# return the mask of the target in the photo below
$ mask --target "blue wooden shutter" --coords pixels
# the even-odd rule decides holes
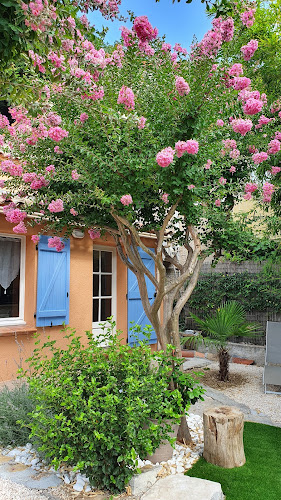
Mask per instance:
[[[141,300],[137,279],[134,273],[128,268],[128,296],[127,294],[128,302],[128,342],[131,346],[138,345],[135,338],[130,330],[132,326],[131,321],[139,325],[143,328],[147,325],[151,325],[144,311]],[[153,275],[155,275],[155,267],[154,260],[140,248],[138,250],[143,262]],[[147,277],[145,277],[148,293],[150,303],[153,303],[154,299],[155,287]],[[157,337],[154,330],[152,331],[149,343],[153,344],[157,342]],[[140,335],[140,340],[146,338],[142,335]]]
[[[65,247],[62,251],[58,252],[55,248],[48,248],[48,236],[41,236],[38,246],[38,262],[37,285],[37,301],[36,326],[52,326],[65,324],[69,324],[69,291],[70,269],[70,240],[64,241]]]

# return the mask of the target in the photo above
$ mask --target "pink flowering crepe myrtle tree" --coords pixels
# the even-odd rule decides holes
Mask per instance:
[[[15,121],[12,127],[5,117],[0,116],[1,146],[7,157],[0,165],[5,179],[1,182],[3,210],[15,233],[26,233],[29,215],[37,214],[33,221],[58,234],[70,234],[75,227],[86,227],[93,240],[106,231],[114,237],[120,258],[137,277],[144,310],[155,330],[161,347],[165,350],[168,344],[175,345],[175,354],[180,356],[179,315],[194,289],[205,257],[213,253],[219,255],[222,249],[222,232],[225,250],[227,232],[232,223],[231,213],[235,203],[252,197],[268,205],[275,190],[274,180],[279,171],[281,135],[280,104],[267,103],[267,97],[251,86],[251,80],[246,77],[249,51],[242,50],[240,58],[228,60],[232,44],[238,44],[241,31],[244,37],[254,15],[242,16],[243,12],[232,18],[213,20],[213,27],[198,44],[193,45],[189,54],[177,43],[174,48],[159,38],[157,31],[144,15],[135,19],[131,29],[122,28],[120,43],[111,48],[95,47],[70,19],[64,20],[72,30],[72,39],[66,38],[62,21],[60,51],[51,49],[45,61],[34,52],[30,53],[31,61],[41,73],[40,99],[27,108],[12,106],[10,112]],[[168,245],[182,245],[187,252],[183,262],[171,256],[167,249]],[[155,261],[156,274],[151,273],[141,261],[139,248]],[[156,241],[155,253],[144,244],[140,235],[144,232],[154,233]],[[175,266],[179,275],[167,283],[163,258]],[[44,9],[36,15],[26,3],[27,22],[39,22]],[[146,279],[155,285],[156,296],[152,305],[148,298]],[[49,244],[61,251],[63,241],[56,235]],[[45,70],[47,61],[56,83],[48,82]],[[164,302],[164,322],[159,320],[159,311]],[[250,50],[258,50],[255,43],[249,44]]]

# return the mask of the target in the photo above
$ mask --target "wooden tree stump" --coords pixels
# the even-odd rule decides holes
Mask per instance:
[[[203,456],[207,462],[226,468],[241,467],[246,461],[244,452],[243,439],[244,417],[243,413],[239,410],[233,407],[225,407],[213,408],[209,409],[203,413],[204,439],[204,449]]]

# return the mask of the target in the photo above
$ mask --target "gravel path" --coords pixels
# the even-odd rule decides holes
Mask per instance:
[[[264,414],[270,417],[272,421],[281,425],[281,395],[265,394],[262,382],[263,368],[253,365],[246,365],[230,363],[230,373],[239,373],[245,375],[248,379],[243,386],[238,387],[224,388],[221,392],[226,396],[242,404],[246,405],[259,414],[260,413]],[[217,369],[218,365],[217,363],[213,363],[207,366],[211,369]]]
[[[26,487],[12,482],[12,481],[5,479],[1,479],[0,484],[0,499],[3,500],[46,500],[46,496],[42,496],[35,490],[33,491]]]

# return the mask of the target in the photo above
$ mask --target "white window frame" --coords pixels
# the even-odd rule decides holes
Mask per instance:
[[[116,248],[108,246],[97,245],[93,244],[93,251],[95,250],[100,251],[111,252],[112,254],[112,306],[111,315],[116,322],[117,302],[117,271],[116,252]],[[106,321],[101,321],[99,322],[92,322],[92,332],[94,336],[102,333],[101,324],[106,326],[109,323]],[[92,309],[93,307],[93,302],[94,298],[93,293],[93,282],[92,285]],[[95,273],[92,271],[92,275]],[[101,270],[98,272],[101,273]]]
[[[6,233],[0,233],[1,237],[21,239],[20,271],[20,275],[19,298],[19,316],[17,317],[4,318],[0,318],[0,326],[10,326],[25,325],[26,323],[24,320],[24,311],[25,289],[25,272],[26,250],[26,237],[22,235],[18,235]]]

